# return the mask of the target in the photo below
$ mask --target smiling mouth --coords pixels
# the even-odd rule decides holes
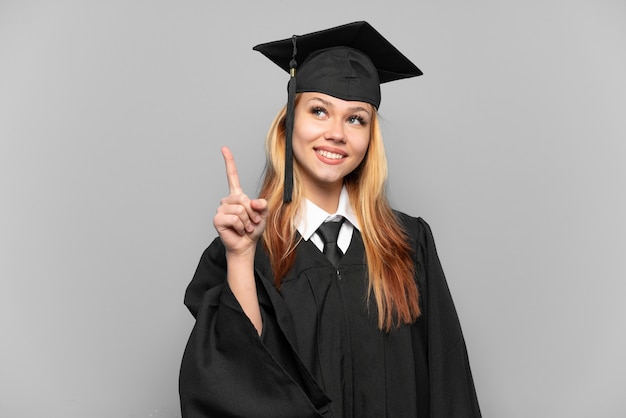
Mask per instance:
[[[345,156],[340,154],[324,150],[316,150],[317,153],[321,156],[328,159],[339,160],[343,158],[345,158]]]

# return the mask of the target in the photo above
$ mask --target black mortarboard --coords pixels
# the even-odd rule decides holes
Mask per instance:
[[[292,147],[293,118],[295,94],[301,92],[319,92],[345,100],[367,102],[378,108],[381,100],[380,83],[422,75],[421,71],[368,23],[363,21],[348,24],[304,35],[258,45],[252,49],[260,52],[280,67],[291,74],[288,86],[288,97],[286,123],[286,156],[284,202],[290,202],[293,184],[292,166],[293,162]]]

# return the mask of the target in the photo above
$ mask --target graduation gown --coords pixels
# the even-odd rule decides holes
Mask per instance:
[[[424,220],[396,212],[410,238],[422,313],[415,323],[386,332],[378,330],[375,304],[367,302],[367,268],[361,236],[355,228],[350,246],[336,270],[312,242],[302,240],[298,246],[295,264],[284,280],[280,289],[276,289],[269,261],[260,243],[256,250],[255,274],[263,321],[263,334],[259,336],[229,288],[226,279],[225,249],[218,237],[205,251],[185,295],[185,303],[196,320],[182,359],[179,388],[183,418],[230,417],[304,418],[309,417],[358,418],[377,417],[448,418],[481,417],[461,328],[438,257],[430,228]]]

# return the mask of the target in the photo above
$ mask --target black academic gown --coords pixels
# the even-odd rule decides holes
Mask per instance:
[[[295,265],[283,281],[280,291],[275,288],[268,258],[259,244],[256,255],[255,273],[263,320],[263,335],[259,336],[227,285],[225,248],[218,238],[205,251],[185,296],[185,303],[196,319],[182,362],[180,377],[180,395],[183,418],[230,417],[304,418],[308,417],[375,418],[450,418],[481,417],[461,328],[437,254],[429,226],[422,219],[396,213],[411,239],[422,315],[413,325],[406,325],[387,333],[377,330],[375,306],[366,302],[367,283],[363,244],[359,232],[355,229],[350,246],[336,270],[311,241],[303,241],[298,245]]]

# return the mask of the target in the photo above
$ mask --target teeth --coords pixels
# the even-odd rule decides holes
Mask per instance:
[[[340,159],[344,157],[340,154],[334,153],[328,151],[322,150],[317,150],[317,153],[322,156],[326,158],[333,159]]]

